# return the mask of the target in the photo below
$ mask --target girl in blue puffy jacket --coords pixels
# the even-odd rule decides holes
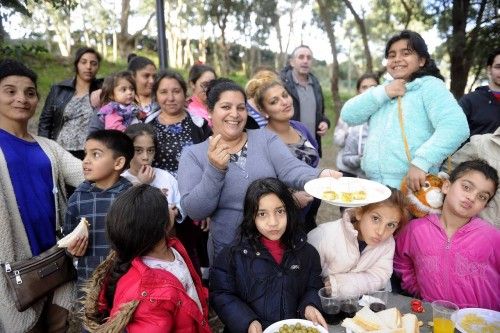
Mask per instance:
[[[322,286],[320,258],[318,252],[307,242],[306,235],[300,231],[296,204],[287,186],[275,178],[267,178],[253,181],[247,190],[244,203],[244,219],[240,229],[240,235],[231,246],[225,248],[215,260],[210,273],[210,302],[225,326],[225,332],[238,332],[259,333],[271,324],[284,319],[303,318],[326,327],[326,323],[319,310],[321,306],[318,291]]]
[[[415,191],[425,184],[426,173],[436,173],[443,160],[452,154],[469,136],[469,129],[464,113],[453,96],[446,87],[443,77],[429,53],[424,39],[416,32],[405,30],[391,38],[386,45],[385,56],[387,60],[386,68],[393,80],[368,90],[346,102],[341,112],[341,119],[351,126],[361,124],[368,121],[369,130],[361,166],[368,178],[399,189],[403,178],[408,176],[408,187]]]

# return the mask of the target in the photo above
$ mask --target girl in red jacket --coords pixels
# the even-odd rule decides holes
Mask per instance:
[[[169,212],[168,203],[164,195],[159,189],[146,185],[138,185],[120,195],[111,206],[106,219],[107,235],[113,250],[108,257],[96,270],[85,288],[84,309],[84,325],[91,332],[122,332],[126,329],[127,333],[142,332],[152,333],[177,332],[211,332],[207,320],[208,309],[207,302],[207,293],[184,248],[178,240],[168,235],[172,227],[173,218]]]

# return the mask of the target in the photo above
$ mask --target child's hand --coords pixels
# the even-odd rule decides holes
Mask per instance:
[[[248,333],[263,333],[262,326],[259,321],[254,320],[249,326],[248,331]]]
[[[299,207],[299,208],[303,208],[308,205],[312,200],[313,202],[313,197],[306,192],[304,191],[298,191],[293,193],[293,196]]]
[[[72,243],[68,245],[67,250],[72,256],[79,257],[83,256],[85,254],[88,244],[88,237],[86,236],[78,236],[78,237],[74,239]]]
[[[406,86],[405,88],[406,81],[402,79],[396,79],[392,81],[392,82],[385,86],[385,91],[386,93],[391,99],[399,96],[403,96],[404,95],[406,91]]]
[[[154,168],[149,165],[144,165],[140,167],[137,177],[142,184],[149,184],[154,180],[155,176],[155,172]]]
[[[306,320],[312,321],[315,325],[319,324],[328,330],[328,327],[326,322],[319,310],[318,310],[314,307],[310,305],[306,306],[304,315]]]
[[[230,154],[228,150],[229,146],[221,142],[221,135],[219,134],[214,137],[209,137],[208,155],[208,159],[211,164],[215,167],[220,170],[226,170],[230,159]]]
[[[408,188],[413,191],[417,191],[421,188],[420,187],[424,185],[426,180],[426,172],[422,170],[415,166],[411,165],[407,175],[407,180]]]

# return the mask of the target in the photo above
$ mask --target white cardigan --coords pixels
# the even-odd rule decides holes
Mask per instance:
[[[17,204],[6,161],[3,153],[0,148],[0,263],[11,262],[32,257],[31,250]],[[74,157],[55,142],[44,137],[32,136],[40,146],[50,161],[52,170],[52,176],[54,187],[53,191],[54,195],[56,212],[56,229],[61,226],[66,207],[65,184],[77,186],[84,180],[83,175],[82,162]],[[0,332],[16,333],[29,331],[35,324],[41,314],[45,299],[41,300],[23,312],[18,312],[15,307],[13,297],[3,273],[0,271]],[[53,303],[68,309],[75,304],[74,282],[68,282],[54,291]]]
[[[346,211],[342,219],[321,224],[308,234],[308,242],[316,248],[320,255],[323,278],[329,278],[332,288],[332,293],[340,296],[361,295],[382,289],[387,285],[393,270],[393,260],[395,245],[393,237],[376,246],[367,246],[361,254],[360,252],[357,238],[358,234],[351,221],[350,212]]]

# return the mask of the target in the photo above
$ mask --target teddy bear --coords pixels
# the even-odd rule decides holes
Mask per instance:
[[[438,175],[431,174],[427,174],[425,183],[417,192],[410,191],[407,186],[406,176],[401,183],[401,192],[407,197],[408,203],[408,209],[414,217],[422,217],[432,213],[441,213],[441,208],[443,204],[444,196],[441,190],[443,184],[449,177],[447,173],[443,172],[439,172]]]

